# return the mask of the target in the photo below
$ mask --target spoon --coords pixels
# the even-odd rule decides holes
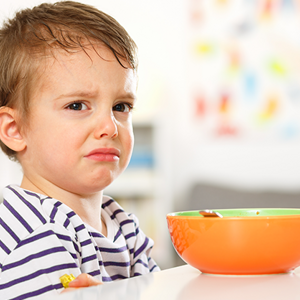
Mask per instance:
[[[222,218],[223,216],[219,213],[212,210],[203,210],[199,211],[199,213],[200,214],[204,217],[218,217]]]

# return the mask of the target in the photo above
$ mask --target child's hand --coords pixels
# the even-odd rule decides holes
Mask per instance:
[[[85,273],[83,273],[78,276],[74,280],[69,283],[69,287],[65,289],[62,293],[72,291],[77,289],[80,288],[94,286],[103,284],[102,282],[89,275]]]

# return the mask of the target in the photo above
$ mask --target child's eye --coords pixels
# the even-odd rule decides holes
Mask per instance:
[[[132,110],[133,106],[131,104],[125,103],[120,103],[118,104],[113,107],[113,111],[124,112],[130,112]]]
[[[69,104],[67,107],[67,109],[74,110],[86,110],[87,108],[87,107],[84,103],[80,102],[76,102]]]

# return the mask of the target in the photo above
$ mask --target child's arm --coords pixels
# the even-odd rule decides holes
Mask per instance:
[[[160,270],[156,263],[151,256],[152,247],[154,243],[151,238],[147,237],[144,233],[139,227],[139,220],[135,215],[131,214],[131,219],[132,217],[134,227],[131,231],[136,233],[135,238],[129,241],[134,241],[134,244],[129,246],[133,254],[133,263],[131,267],[131,272],[130,276],[133,277],[139,275],[145,274],[149,272],[155,272]]]
[[[75,290],[79,288],[94,286],[103,284],[102,282],[89,275],[85,273],[82,273],[73,280],[74,281],[69,282],[68,286],[62,293]]]

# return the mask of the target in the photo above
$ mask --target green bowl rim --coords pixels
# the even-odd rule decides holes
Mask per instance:
[[[225,218],[204,218],[207,219],[212,219],[216,220],[217,219],[221,220],[226,219],[231,219],[235,218],[239,219],[244,218],[271,218],[300,217],[300,208],[233,208],[231,209],[213,209],[213,211],[219,212]],[[181,211],[169,213],[168,212],[167,217],[178,217],[199,218],[197,217],[203,218],[199,213],[200,209],[199,210]],[[202,209],[205,210],[207,209]]]

